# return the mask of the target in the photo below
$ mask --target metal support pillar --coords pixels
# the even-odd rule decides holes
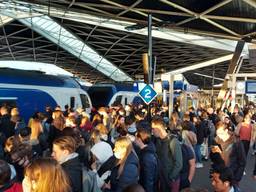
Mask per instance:
[[[173,111],[173,107],[174,93],[174,75],[170,75],[169,84],[169,119],[171,119],[171,115]]]
[[[238,41],[236,46],[235,51],[232,58],[228,68],[227,74],[233,74],[235,71],[240,57],[244,47],[245,43],[245,41],[241,40],[239,41]],[[224,81],[218,97],[218,98],[223,99],[228,87],[228,80],[226,77]]]
[[[150,13],[148,16],[148,83],[152,85],[153,85],[153,77],[152,60],[152,17]],[[148,121],[151,121],[151,108],[149,104],[148,107],[148,112],[147,117]]]
[[[150,13],[148,16],[148,60],[149,64],[148,62],[149,68],[149,84],[153,84],[153,72],[152,57],[152,16]]]
[[[214,87],[215,77],[214,79],[215,73],[215,65],[213,65],[212,78],[213,76],[212,81],[212,87],[211,100],[211,107],[214,107]]]
[[[231,84],[232,82],[231,87],[231,98],[232,96],[231,105],[231,112],[232,114],[236,103],[236,77],[234,73],[231,77],[232,77],[232,79]]]

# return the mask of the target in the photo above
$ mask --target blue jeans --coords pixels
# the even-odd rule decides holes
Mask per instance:
[[[195,153],[196,159],[196,163],[202,163],[201,147],[201,144],[196,144],[195,147]]]

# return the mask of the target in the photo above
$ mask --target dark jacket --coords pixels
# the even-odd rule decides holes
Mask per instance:
[[[61,164],[62,167],[67,174],[70,179],[71,183],[72,191],[75,192],[82,192],[82,167],[79,160],[78,156],[65,162]]]
[[[55,126],[51,125],[50,125],[49,129],[49,133],[48,142],[50,145],[51,146],[54,140],[59,137],[62,136],[62,131],[56,128]]]
[[[197,127],[197,133],[196,131],[197,139],[197,144],[199,144],[199,145],[203,143],[204,142],[204,138],[207,138],[209,134],[208,128],[209,122],[208,124],[208,120],[204,119],[206,120],[201,121],[201,122]]]
[[[15,133],[15,129],[14,131],[15,125],[15,123],[10,120],[10,118],[11,116],[6,114],[6,115],[1,116],[0,119],[0,132],[2,132],[5,136],[6,138],[10,138],[9,137],[14,135]]]
[[[232,147],[229,156],[229,161],[228,165],[225,166],[230,167],[234,175],[234,180],[235,182],[239,182],[242,178],[243,174],[246,164],[246,157],[244,148],[242,142],[238,140],[233,136],[231,136],[228,140],[224,142],[222,141],[217,137],[216,137],[215,141],[220,147],[222,151],[227,152],[227,151],[230,146]]]
[[[136,155],[132,152],[131,152],[127,158],[127,159],[124,166],[123,171],[118,179],[118,170],[119,166],[114,167],[112,170],[110,177],[111,188],[111,192],[120,192],[126,187],[129,185],[133,184],[138,183],[139,175],[139,161]]]
[[[245,151],[243,145],[241,141],[238,141],[234,143],[233,148],[230,155],[230,163],[229,167],[232,169],[234,176],[234,180],[237,182],[239,182],[242,178],[246,164],[246,156]]]
[[[160,185],[161,191],[166,192],[170,190],[169,183],[168,172],[170,172],[171,171],[169,166],[167,165],[171,164],[171,162],[169,156],[169,140],[168,138],[162,139],[156,138],[155,142],[157,155],[159,159],[160,169]]]
[[[182,151],[181,146],[177,138],[171,134],[172,135],[168,135],[165,139],[161,139],[157,138],[156,141],[156,149],[157,155],[159,159],[160,169],[160,179],[161,191],[165,192],[170,190],[169,183],[170,181],[178,179],[180,176],[180,172],[182,168],[183,161],[182,156]]]
[[[157,189],[157,178],[158,174],[156,149],[153,143],[149,143],[146,147],[141,150],[140,155],[140,184],[142,185],[146,192],[155,192]]]

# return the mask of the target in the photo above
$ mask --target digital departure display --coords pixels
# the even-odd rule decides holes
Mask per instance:
[[[246,94],[256,94],[256,81],[246,81]]]

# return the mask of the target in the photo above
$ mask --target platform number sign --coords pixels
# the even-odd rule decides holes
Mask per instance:
[[[140,96],[146,104],[148,104],[152,102],[153,100],[157,95],[156,91],[149,85],[148,84],[144,86],[144,87],[139,93]]]

